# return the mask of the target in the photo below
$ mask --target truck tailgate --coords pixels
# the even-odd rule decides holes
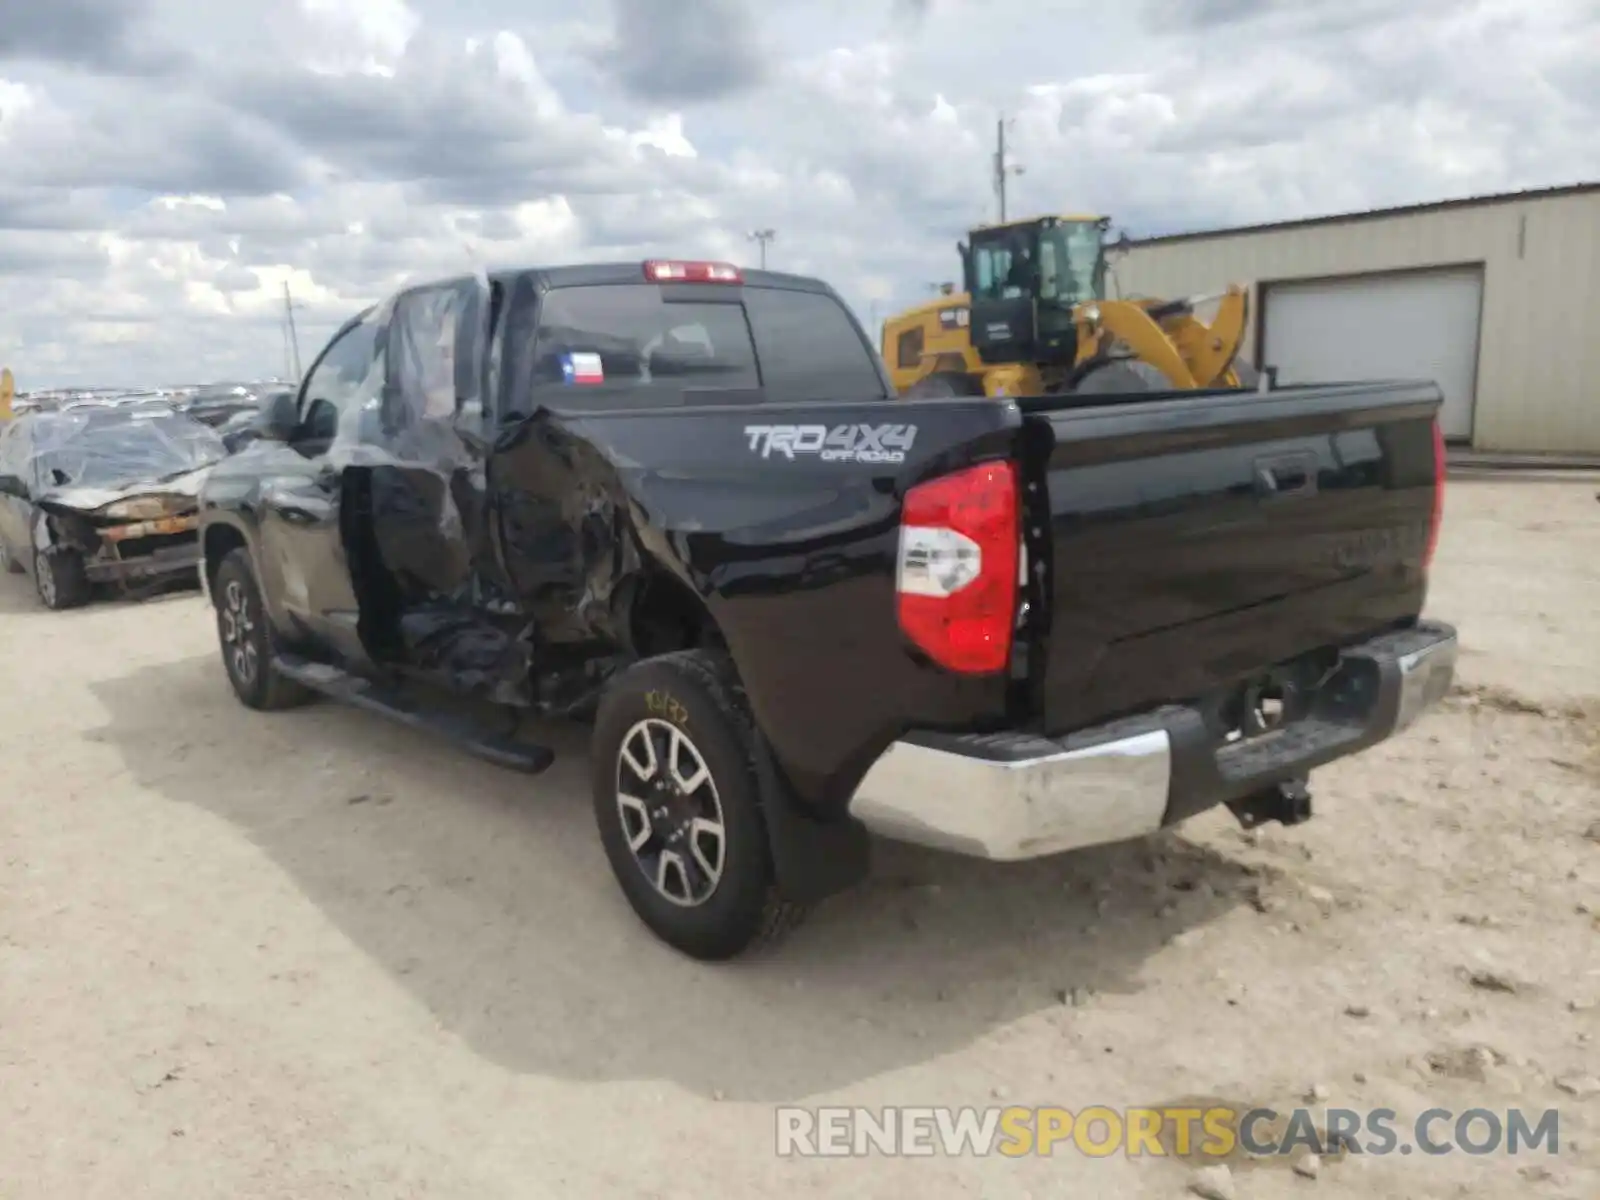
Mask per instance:
[[[1046,733],[1057,733],[1154,705],[1220,694],[1310,651],[1351,642],[1418,616],[1423,604],[1435,509],[1435,478],[1443,463],[1434,420],[1441,396],[1433,384],[1383,383],[1286,388],[1266,393],[1204,393],[1085,406],[1082,398],[1021,401],[1034,450],[1029,545],[1035,579],[1031,681]]]

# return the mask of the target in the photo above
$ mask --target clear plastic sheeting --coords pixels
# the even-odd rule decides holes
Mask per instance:
[[[466,690],[507,701],[519,696],[529,674],[529,627],[499,582],[499,570],[483,536],[487,446],[484,421],[492,285],[480,274],[403,290],[380,304],[364,321],[379,337],[356,338],[365,362],[345,357],[324,383],[320,365],[307,381],[307,409],[324,398],[339,415],[328,459],[368,493],[375,578],[358,585],[404,614],[398,630],[414,666],[451,675]]]
[[[364,369],[345,358],[330,383],[340,394],[325,397],[340,415],[333,454],[342,459],[369,462],[391,459],[417,466],[432,465],[445,473],[483,456],[484,368],[491,290],[487,277],[481,274],[401,291],[380,304],[363,322],[372,330],[386,330],[382,347],[370,335],[358,343],[365,348]],[[326,388],[319,389],[323,369],[319,367],[308,382],[307,403],[314,404]]]
[[[91,506],[103,494],[106,502],[131,490],[163,484],[195,472],[224,458],[227,452],[220,438],[209,428],[169,410],[89,410],[52,414],[39,418],[32,437],[32,473],[42,493],[59,502],[79,507]]]

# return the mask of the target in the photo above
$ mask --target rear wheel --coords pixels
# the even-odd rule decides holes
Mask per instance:
[[[724,960],[776,938],[796,925],[805,910],[781,899],[775,886],[752,751],[755,734],[742,691],[726,658],[704,651],[684,651],[649,659],[626,670],[608,689],[597,712],[591,750],[592,798],[601,840],[615,877],[636,914],[660,939],[698,960]]]
[[[307,703],[315,696],[310,690],[279,673],[273,666],[272,638],[247,550],[239,547],[227,555],[219,566],[212,586],[221,652],[229,681],[241,703],[258,710],[284,709]]]
[[[58,548],[50,550],[36,550],[34,554],[34,582],[39,599],[48,609],[59,611],[81,606],[91,598],[91,588],[81,555],[71,549]]]
[[[1173,385],[1164,373],[1150,364],[1138,359],[1116,359],[1100,365],[1084,376],[1073,390],[1085,394],[1121,394],[1173,390]]]
[[[924,377],[909,387],[903,394],[905,398],[976,397],[985,395],[982,379],[968,373],[955,371],[939,371]]]

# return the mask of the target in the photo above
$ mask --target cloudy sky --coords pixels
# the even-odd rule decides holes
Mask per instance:
[[[772,264],[830,278],[865,319],[921,297],[928,283],[952,276],[959,232],[995,213],[988,168],[997,114],[1008,112],[1021,176],[1012,183],[1012,211],[1107,211],[1134,236],[1594,179],[1600,164],[1600,0],[1131,0],[1123,6],[1064,0],[272,0],[0,0],[0,355],[22,387],[249,377],[283,371],[282,289],[290,283],[307,360],[339,319],[405,281],[487,265],[635,258],[667,253],[752,261],[751,228],[776,228]]]

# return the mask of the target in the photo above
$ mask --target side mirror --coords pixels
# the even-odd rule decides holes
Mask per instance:
[[[9,495],[21,499],[27,499],[27,489],[18,476],[7,474],[0,474],[0,494]]]
[[[257,422],[258,435],[261,439],[282,442],[290,442],[299,423],[297,400],[294,394],[280,392],[273,395],[262,409]]]

